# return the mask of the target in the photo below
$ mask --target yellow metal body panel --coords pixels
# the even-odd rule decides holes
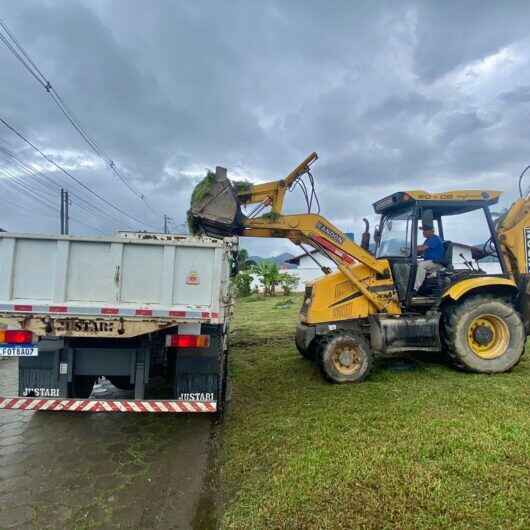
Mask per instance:
[[[498,237],[505,263],[509,271],[518,279],[521,274],[529,273],[530,243],[526,234],[530,234],[530,208],[529,199],[522,198],[516,201],[501,220],[497,229]]]
[[[303,321],[308,324],[317,324],[321,322],[329,322],[365,318],[380,311],[371,303],[368,298],[361,293],[342,272],[337,271],[316,280],[312,284],[311,302],[308,308],[307,314],[303,317]],[[350,267],[351,272],[355,277],[360,279],[370,292],[374,293],[384,306],[384,311],[391,314],[400,314],[401,312],[392,278],[377,279],[369,268],[361,264],[357,264]]]
[[[517,290],[517,284],[511,279],[492,276],[481,276],[483,277],[469,278],[461,281],[453,285],[443,294],[444,298],[448,297],[456,301],[468,292],[478,288],[493,286],[503,286],[512,288]]]
[[[426,200],[441,201],[445,200],[452,201],[475,201],[488,199],[495,200],[499,198],[502,192],[491,190],[453,190],[437,193],[431,193],[421,190],[413,190],[404,192],[415,200]]]

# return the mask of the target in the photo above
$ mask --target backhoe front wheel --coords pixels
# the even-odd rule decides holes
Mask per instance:
[[[365,339],[361,336],[343,332],[339,332],[322,337],[319,342],[319,349],[318,353],[321,369],[325,377],[330,381],[334,383],[358,383],[364,380],[369,374],[373,365],[373,355]]]
[[[457,366],[465,370],[482,373],[495,373],[508,371],[518,363],[524,351],[525,341],[525,333],[524,326],[520,317],[511,304],[503,299],[490,295],[478,295],[469,298],[451,308],[445,318],[445,338],[449,354]]]

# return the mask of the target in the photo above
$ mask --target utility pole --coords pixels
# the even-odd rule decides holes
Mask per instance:
[[[69,233],[69,192],[65,190],[64,196],[64,200],[65,220],[64,224],[65,226],[65,234],[68,235]]]
[[[61,235],[69,234],[69,192],[61,188],[60,219],[60,225]]]
[[[65,189],[61,188],[61,192],[60,213],[60,231],[61,235],[64,235],[65,231],[64,214],[64,190]]]
[[[168,234],[168,221],[169,217],[165,214],[163,216],[163,224],[164,228],[163,230],[165,234]]]

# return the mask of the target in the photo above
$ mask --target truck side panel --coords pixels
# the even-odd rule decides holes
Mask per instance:
[[[19,304],[39,302],[50,305],[67,304],[78,305],[113,304],[137,307],[141,306],[166,307],[183,304],[206,308],[212,306],[212,311],[219,312],[220,279],[215,272],[222,269],[225,250],[221,242],[183,241],[128,240],[117,238],[70,238],[66,236],[45,237],[10,234],[1,234],[0,239],[0,303],[15,303]]]

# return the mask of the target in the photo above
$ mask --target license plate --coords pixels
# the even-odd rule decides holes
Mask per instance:
[[[38,356],[38,346],[29,344],[27,345],[0,345],[0,357],[17,357]]]

